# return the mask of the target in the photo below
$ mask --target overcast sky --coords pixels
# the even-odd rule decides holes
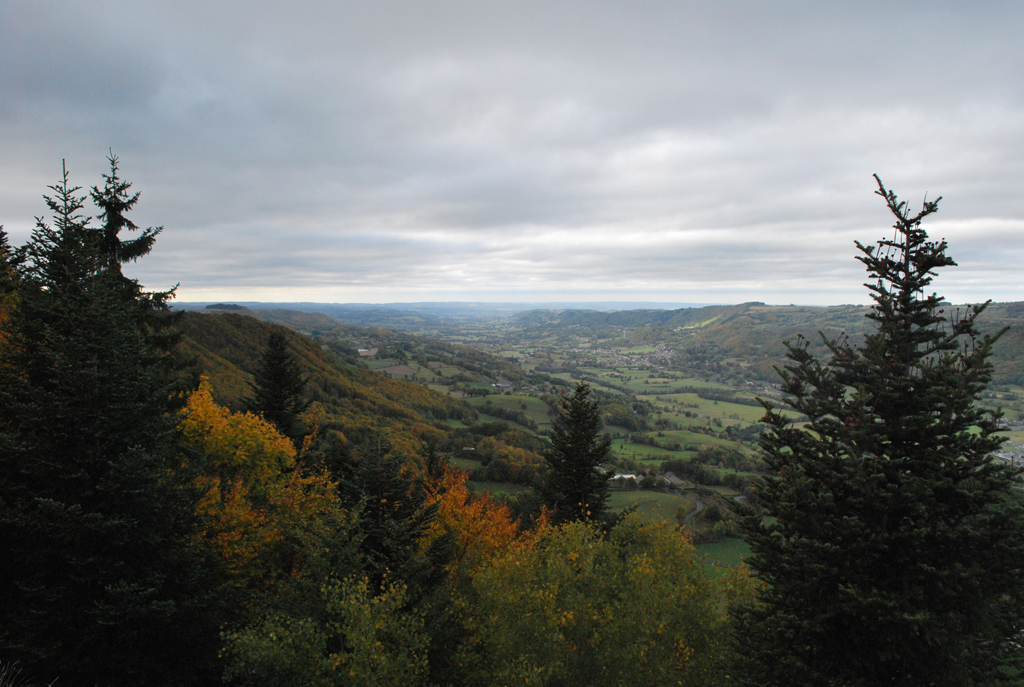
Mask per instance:
[[[867,300],[853,242],[892,236],[891,222],[874,190],[873,172],[916,207],[924,197],[944,197],[929,233],[946,239],[959,266],[941,274],[935,290],[956,301],[1024,300],[1024,3],[578,1],[144,2],[5,0],[0,9],[0,220],[17,244],[27,239],[47,186],[57,180],[63,158],[79,186],[99,184],[108,148],[120,157],[124,174],[142,194],[135,222],[166,227],[153,252],[131,270],[150,289],[180,283],[179,300],[371,302],[418,301],[614,301],[860,303]]]

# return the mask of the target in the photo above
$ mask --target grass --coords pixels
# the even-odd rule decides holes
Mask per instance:
[[[739,566],[751,553],[749,545],[742,539],[730,537],[718,543],[696,545],[697,554],[705,559],[726,565]]]
[[[691,432],[684,430],[663,430],[664,437],[657,437],[658,432],[647,432],[649,436],[653,435],[658,440],[662,442],[677,442],[683,445],[698,445],[729,447],[735,447],[735,441],[733,440],[719,438],[696,432]]]
[[[476,397],[466,401],[480,411],[485,405],[487,400],[490,400],[492,405],[505,409],[520,411],[536,422],[538,426],[551,425],[551,419],[548,415],[549,406],[539,398],[528,396],[516,396],[493,395],[485,397]],[[522,409],[524,404],[526,408]]]
[[[373,370],[377,370],[399,364],[398,359],[362,359],[368,369]]]
[[[664,492],[647,490],[627,491],[614,490],[610,493],[606,508],[611,512],[620,512],[630,506],[637,504],[639,512],[653,519],[676,521],[676,515],[680,506],[692,508],[692,503],[687,499],[678,495]]]
[[[691,452],[685,451],[677,451],[651,446],[644,444],[637,444],[631,443],[624,439],[617,439],[612,442],[612,448],[618,456],[627,457],[632,457],[635,453],[638,460],[653,460],[664,454],[668,454],[673,457],[684,458],[689,458],[695,455]]]
[[[479,492],[489,492],[493,494],[502,493],[510,494],[514,495],[530,491],[530,487],[509,483],[485,481],[466,481],[471,490]]]
[[[482,467],[482,463],[478,460],[457,456],[450,458],[450,462],[463,470],[474,470]]]

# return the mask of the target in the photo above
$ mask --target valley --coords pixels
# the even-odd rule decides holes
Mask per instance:
[[[785,364],[783,341],[806,337],[817,356],[826,351],[815,331],[860,338],[870,325],[860,307],[811,308],[750,303],[670,311],[597,312],[576,310],[486,314],[470,311],[405,313],[379,309],[309,311],[227,305],[202,308],[205,319],[240,315],[287,327],[318,347],[335,365],[389,390],[390,402],[416,405],[403,420],[390,422],[393,434],[412,456],[424,442],[439,446],[453,464],[470,473],[470,487],[510,503],[514,512],[527,513],[535,504],[531,493],[546,469],[542,458],[558,399],[580,381],[586,381],[600,400],[606,438],[612,442],[608,474],[632,476],[615,479],[608,508],[613,511],[635,508],[646,515],[687,525],[709,562],[733,566],[746,547],[738,538],[735,503],[746,499],[751,483],[763,469],[756,447],[764,401],[786,408],[774,368]],[[1016,304],[995,304],[985,314],[988,327],[1014,326],[995,347],[996,380],[981,401],[1006,412],[1011,451],[1024,441],[1024,392],[1018,370],[1022,309]],[[355,443],[373,422],[328,410],[323,425]],[[231,407],[250,373],[240,369],[214,381],[223,401]],[[355,312],[360,323],[341,321],[326,313],[343,316]],[[218,375],[216,364],[207,363],[208,374]],[[783,411],[799,423],[799,415],[788,408]],[[365,326],[379,321],[394,328]],[[322,393],[315,396],[329,407]]]

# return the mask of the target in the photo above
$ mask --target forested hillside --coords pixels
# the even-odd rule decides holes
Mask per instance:
[[[237,314],[203,315],[185,312],[180,325],[183,352],[196,357],[204,373],[209,377],[216,402],[240,411],[251,392],[249,384],[272,331],[283,332],[303,372],[308,396],[323,411],[318,421],[321,431],[338,432],[347,442],[362,443],[379,431],[387,431],[390,439],[418,452],[421,441],[451,427],[445,421],[450,419],[471,420],[476,413],[456,399],[436,393],[420,385],[393,379],[339,359],[312,340],[284,327],[265,323],[248,316]]]

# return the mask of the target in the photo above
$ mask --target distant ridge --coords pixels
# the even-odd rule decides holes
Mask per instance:
[[[431,302],[353,303],[285,302],[260,302],[238,301],[230,303],[196,302],[177,302],[174,307],[181,310],[218,309],[237,309],[243,307],[255,310],[274,309],[285,309],[330,314],[337,311],[357,311],[380,310],[403,311],[429,314],[436,316],[479,316],[484,317],[509,316],[532,310],[586,310],[603,312],[633,310],[673,310],[704,307],[717,304],[649,301],[569,301],[547,302]]]

